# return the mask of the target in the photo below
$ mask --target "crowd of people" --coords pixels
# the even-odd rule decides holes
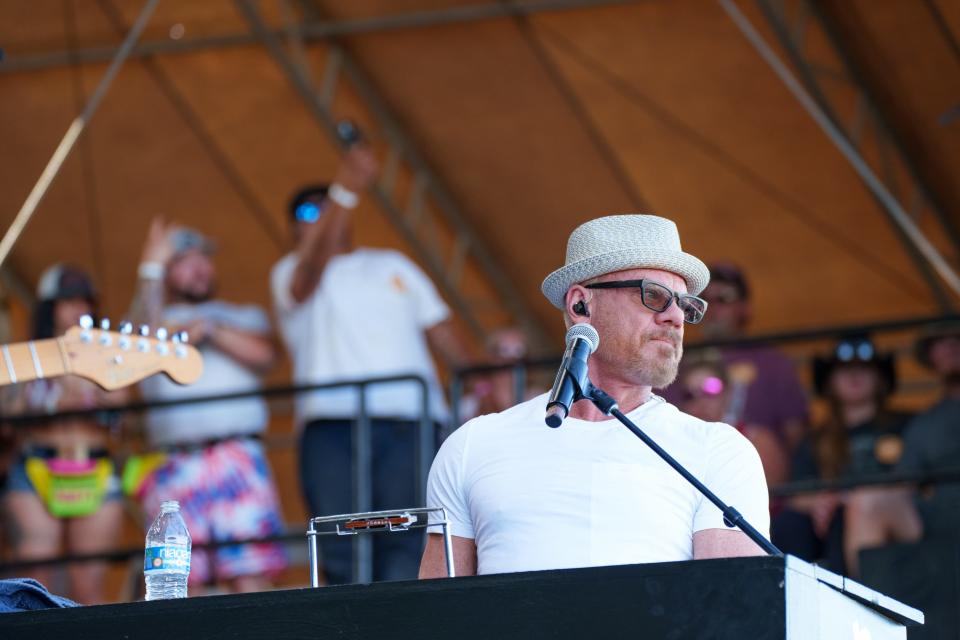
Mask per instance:
[[[351,210],[379,172],[371,149],[358,144],[346,154],[332,183],[303,187],[289,201],[291,249],[264,280],[273,297],[273,311],[217,297],[216,242],[197,230],[155,218],[150,225],[137,273],[137,286],[127,316],[134,326],[165,327],[170,336],[184,332],[203,357],[204,372],[193,385],[180,386],[163,376],[152,376],[138,385],[141,400],[167,402],[261,389],[263,375],[277,362],[277,333],[289,351],[295,385],[412,375],[426,379],[430,416],[438,436],[450,417],[431,353],[441,356],[452,369],[475,361],[470,345],[462,339],[433,283],[409,258],[396,251],[354,246]],[[177,500],[195,545],[266,538],[285,533],[280,497],[262,440],[271,416],[264,398],[253,396],[240,399],[188,403],[150,410],[143,421],[147,451],[127,458],[121,472],[109,455],[128,424],[105,425],[94,419],[58,418],[40,426],[15,430],[1,442],[11,462],[3,470],[3,541],[13,560],[44,559],[63,553],[88,554],[116,549],[120,538],[124,492],[149,522],[165,500]],[[371,510],[417,505],[414,461],[422,399],[421,386],[413,381],[329,388],[295,397],[295,421],[298,430],[302,497],[310,514],[349,513],[353,506],[352,425],[362,400],[371,422]],[[280,544],[265,542],[194,550],[190,586],[214,584],[235,591],[263,590],[273,584],[289,563]],[[78,268],[56,265],[40,278],[32,339],[62,335],[85,315],[97,317],[97,293],[90,276]],[[131,399],[132,389],[108,394],[79,378],[65,377],[4,388],[4,415],[47,413],[121,405]],[[416,576],[422,544],[415,536],[380,536],[374,546],[373,579],[384,580]],[[85,604],[105,600],[103,562],[72,564],[67,592]],[[352,546],[346,539],[321,540],[326,584],[349,583],[353,571]],[[89,498],[81,508],[65,509],[58,483],[68,476],[71,488],[87,482]],[[31,569],[31,574],[48,582],[51,572]]]
[[[702,419],[732,424],[753,443],[761,457],[769,486],[795,482],[819,483],[871,481],[860,487],[812,491],[771,500],[771,538],[781,550],[847,575],[858,575],[859,551],[893,542],[913,542],[921,539],[954,540],[960,537],[960,494],[951,483],[925,483],[923,489],[877,484],[886,473],[917,476],[960,467],[960,357],[960,322],[947,321],[923,328],[912,356],[938,378],[940,400],[929,409],[913,415],[891,404],[898,380],[895,354],[882,352],[867,334],[842,335],[829,352],[814,357],[810,363],[811,394],[821,401],[823,417],[812,421],[808,398],[793,362],[770,346],[722,346],[693,353],[683,363],[677,381],[662,394],[683,410]],[[706,339],[731,340],[744,335],[750,316],[750,291],[742,272],[728,263],[711,267],[711,282],[702,296],[711,305],[702,323]]]
[[[350,148],[331,184],[308,185],[293,195],[289,205],[291,248],[269,274],[273,311],[217,298],[216,242],[195,230],[156,219],[150,227],[128,316],[133,323],[185,332],[204,357],[204,373],[195,385],[181,387],[158,375],[142,382],[138,392],[145,401],[165,401],[259,389],[263,375],[276,363],[278,332],[291,360],[294,384],[330,383],[415,373],[427,381],[429,417],[439,441],[451,424],[433,355],[451,370],[482,362],[504,364],[527,358],[526,337],[514,328],[495,333],[481,356],[459,335],[449,310],[429,278],[407,257],[396,251],[354,246],[351,210],[379,173],[372,151],[361,145]],[[827,481],[891,472],[927,473],[960,465],[960,440],[953,431],[960,425],[960,324],[928,327],[917,345],[916,358],[942,381],[942,401],[914,416],[890,406],[897,384],[895,357],[879,350],[868,335],[845,336],[811,364],[812,389],[825,406],[824,418],[812,422],[808,395],[792,360],[771,346],[731,346],[749,330],[752,293],[744,273],[733,264],[715,264],[702,297],[710,306],[701,324],[703,338],[721,345],[688,354],[674,383],[658,391],[668,402],[703,421],[729,423],[755,446],[769,487],[803,479]],[[271,417],[262,397],[187,404],[148,411],[144,424],[149,453],[129,458],[122,474],[110,455],[127,424],[98,418],[64,418],[18,432],[6,443],[3,491],[3,540],[12,559],[33,559],[110,550],[118,545],[124,493],[141,505],[144,517],[151,520],[164,500],[177,499],[195,543],[265,538],[284,532],[280,498],[261,438]],[[302,498],[312,515],[349,513],[353,504],[352,425],[362,403],[371,423],[371,510],[417,505],[424,497],[415,495],[416,431],[422,404],[418,385],[402,381],[368,387],[336,386],[295,398]],[[960,486],[939,484],[922,488],[875,486],[814,492],[770,501],[772,539],[781,549],[843,573],[856,574],[859,550],[889,542],[954,536],[960,533]],[[218,583],[238,592],[268,588],[288,564],[283,547],[272,542],[194,551],[191,585]],[[44,272],[38,286],[31,339],[61,335],[84,315],[97,316],[97,291],[90,277],[79,268],[57,265]],[[81,379],[67,377],[5,387],[2,412],[9,415],[115,406],[130,401],[132,389],[107,393]],[[417,576],[423,540],[407,536],[375,536],[373,579],[388,580]],[[514,380],[502,373],[471,379],[458,420],[505,410],[517,401]],[[354,562],[348,538],[320,538],[326,583],[349,583]],[[89,561],[70,566],[70,594],[81,602],[104,601],[104,564]],[[85,501],[63,501],[64,477],[85,488]],[[32,570],[44,582],[48,573]]]

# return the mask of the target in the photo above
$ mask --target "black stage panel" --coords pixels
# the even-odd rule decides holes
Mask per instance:
[[[547,638],[603,638],[737,640],[845,638],[905,639],[904,625],[923,619],[920,613],[868,589],[793,558],[757,557],[749,558],[623,566],[295,590],[6,614],[0,617],[0,639],[34,638],[160,640],[199,638],[290,640],[308,638],[419,640],[425,638],[493,640]]]

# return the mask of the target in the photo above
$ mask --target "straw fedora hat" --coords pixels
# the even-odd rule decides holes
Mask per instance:
[[[601,275],[629,269],[641,268],[656,269],[672,272],[685,278],[689,294],[698,295],[707,285],[710,278],[709,270],[701,260],[681,250],[679,234],[675,222],[658,216],[633,214],[601,217],[582,224],[572,232],[568,241],[565,265],[547,276],[541,286],[542,292],[555,307],[563,309],[566,294],[571,285],[583,282]]]

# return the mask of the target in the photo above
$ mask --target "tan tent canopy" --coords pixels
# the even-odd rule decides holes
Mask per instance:
[[[477,334],[520,321],[557,341],[563,328],[555,311],[538,292],[541,278],[562,262],[566,235],[579,223],[603,213],[652,211],[676,219],[686,248],[706,260],[733,259],[748,271],[756,292],[754,330],[767,331],[930,315],[956,305],[958,298],[906,238],[829,138],[800,105],[717,2],[705,0],[467,2],[431,0],[325,2],[164,0],[6,265],[26,283],[53,261],[74,262],[94,270],[112,314],[121,314],[129,301],[146,224],[159,214],[196,226],[218,239],[223,295],[268,305],[267,272],[288,248],[286,199],[302,183],[330,179],[339,158],[330,123],[347,116],[361,123],[379,149],[386,174],[381,197],[367,197],[356,218],[360,243],[401,247],[426,266]],[[958,266],[960,139],[960,6],[945,1],[739,2],[737,6],[837,123],[952,269]],[[0,223],[8,227],[73,116],[79,112],[142,5],[139,0],[8,0],[0,4],[0,44],[7,54],[0,66]]]

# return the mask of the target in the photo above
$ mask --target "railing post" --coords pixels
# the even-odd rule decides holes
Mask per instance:
[[[426,506],[426,486],[434,451],[435,431],[432,418],[430,414],[430,392],[429,385],[421,378],[419,382],[421,393],[421,407],[416,436],[416,465],[415,472],[416,506]]]
[[[453,375],[450,385],[451,415],[450,416],[450,428],[455,429],[460,426],[460,406],[463,394],[463,374],[457,370]]]
[[[359,398],[359,412],[352,429],[353,479],[353,512],[367,512],[371,510],[371,427],[367,409],[367,382],[358,384]],[[372,581],[372,540],[367,536],[354,536],[353,541],[353,573],[354,583],[368,583]]]
[[[513,382],[514,400],[515,404],[521,403],[526,399],[527,387],[527,371],[524,362],[517,362],[513,367]]]
[[[311,586],[315,588],[319,586],[319,565],[317,533],[316,527],[312,515],[308,525],[308,558],[310,569]]]

